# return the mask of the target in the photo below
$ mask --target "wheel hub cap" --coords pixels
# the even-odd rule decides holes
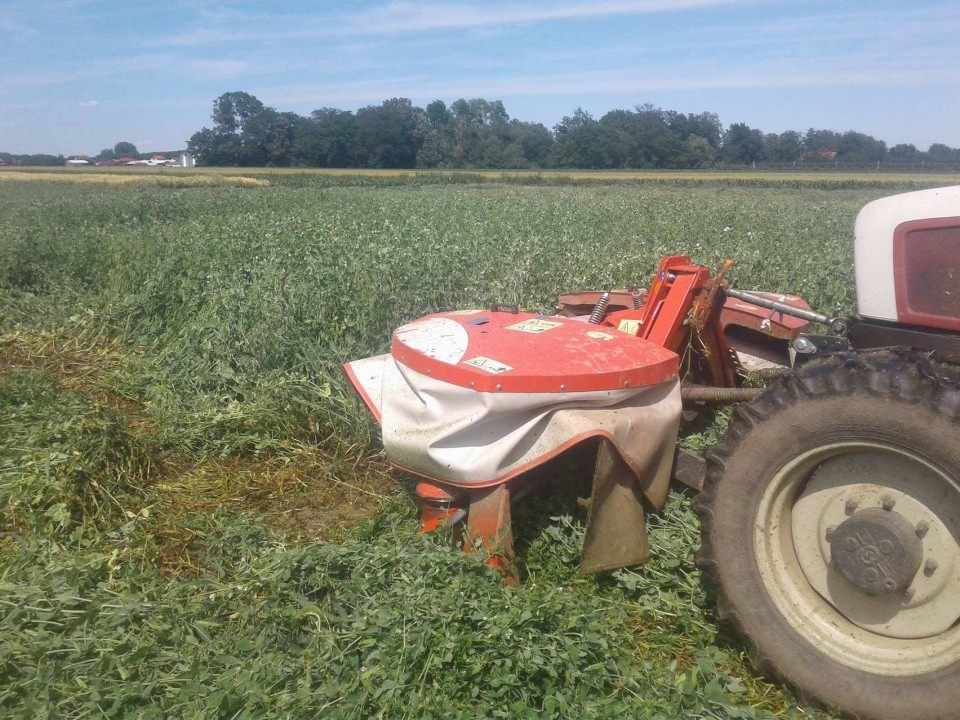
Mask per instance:
[[[869,508],[855,513],[838,527],[831,535],[830,544],[833,565],[845,579],[867,594],[889,593],[900,592],[908,586],[920,567],[923,556],[923,547],[914,527],[898,513],[874,508]]]
[[[848,621],[863,629],[889,638],[918,639],[946,632],[960,617],[960,504],[955,486],[935,469],[903,452],[864,448],[858,452],[818,453],[822,461],[811,471],[798,471],[794,478],[804,489],[794,498],[786,533],[803,575],[812,588]]]

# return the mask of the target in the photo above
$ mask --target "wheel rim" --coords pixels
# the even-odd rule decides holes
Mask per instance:
[[[819,650],[837,662],[859,670],[887,676],[908,676],[932,672],[960,660],[960,560],[960,486],[941,470],[909,450],[862,441],[821,445],[793,459],[773,476],[759,499],[754,534],[755,561],[769,596],[791,626]],[[829,536],[847,518],[865,509],[878,514],[880,508],[899,515],[910,527],[922,527],[922,563],[903,591],[869,594],[833,566]]]

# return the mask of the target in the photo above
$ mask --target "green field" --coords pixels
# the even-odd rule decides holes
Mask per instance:
[[[859,206],[892,191],[881,184],[768,183],[760,188],[711,178],[690,186],[654,182],[605,185],[478,183],[467,178],[380,178],[378,184],[327,176],[277,174],[266,187],[176,187],[7,181],[0,191],[0,715],[21,718],[702,717],[718,718],[823,717],[750,672],[739,643],[720,628],[692,561],[698,537],[688,493],[673,491],[665,512],[650,519],[654,559],[643,568],[587,579],[576,574],[585,513],[564,487],[521,508],[516,522],[523,585],[507,589],[480,559],[451,549],[442,537],[416,535],[416,512],[403,480],[386,469],[372,422],[342,376],[340,363],[386,350],[391,328],[434,309],[503,302],[548,312],[558,292],[646,281],[661,254],[685,252],[714,267],[732,256],[737,287],[793,291],[830,316],[853,309],[851,226]],[[684,442],[696,451],[715,440],[723,420]]]
[[[23,176],[56,176],[57,181],[96,182],[95,178],[107,178],[154,177],[158,184],[174,184],[173,178],[191,178],[194,184],[214,183],[219,176],[238,176],[295,186],[304,185],[313,187],[348,184],[367,185],[395,185],[399,183],[448,184],[485,182],[530,185],[598,185],[651,183],[661,185],[714,185],[718,183],[748,187],[759,187],[847,189],[885,187],[909,189],[959,184],[960,173],[860,172],[818,167],[776,171],[752,171],[747,169],[701,170],[445,170],[228,167],[169,168],[88,166],[84,167],[0,167],[0,181],[13,180],[20,182],[34,178]],[[237,177],[227,177],[237,185]]]

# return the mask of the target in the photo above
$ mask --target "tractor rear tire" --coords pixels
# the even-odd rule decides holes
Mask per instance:
[[[936,720],[960,717],[960,544],[960,386],[956,370],[908,353],[847,354],[810,365],[773,383],[755,400],[736,409],[724,440],[708,454],[707,480],[696,504],[703,539],[697,561],[717,595],[720,615],[745,640],[755,668],[791,687],[802,702],[834,709],[861,720]]]

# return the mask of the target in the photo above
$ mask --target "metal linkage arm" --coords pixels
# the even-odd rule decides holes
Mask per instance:
[[[773,300],[748,292],[727,287],[725,291],[726,295],[756,305],[812,322],[827,326],[833,321],[827,316],[810,310],[806,310],[781,302]]]

